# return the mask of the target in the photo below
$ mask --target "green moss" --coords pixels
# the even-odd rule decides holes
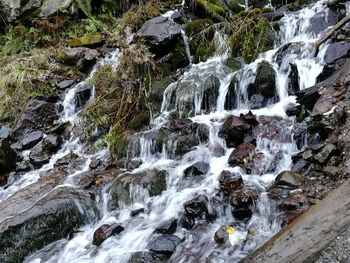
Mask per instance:
[[[225,8],[223,6],[222,7],[220,2],[216,2],[212,3],[210,1],[202,0],[192,0],[192,1],[191,5],[195,13],[196,13],[202,16],[209,16],[212,20],[219,21],[223,21],[225,20],[226,12]]]
[[[211,42],[207,43],[202,43],[199,45],[198,46],[195,54],[193,59],[195,63],[205,61],[215,53],[215,46],[212,40]]]
[[[133,131],[138,131],[142,129],[144,127],[148,125],[150,121],[150,117],[148,112],[143,112],[145,113],[140,113],[134,116],[131,120],[128,125],[128,129],[135,130]]]
[[[110,131],[107,135],[106,138],[110,146],[110,148],[111,152],[116,159],[122,158],[126,156],[127,152],[128,141],[124,133],[124,128],[118,125],[115,125]]]
[[[214,24],[212,20],[208,19],[199,19],[192,21],[188,22],[185,26],[185,31],[187,36],[191,37],[201,32]]]
[[[87,33],[82,37],[69,40],[68,41],[68,45],[71,47],[82,47],[80,46],[88,47],[92,46],[99,45],[102,43],[103,43],[104,39],[101,33]]]
[[[245,8],[241,5],[234,1],[230,1],[232,2],[229,2],[228,7],[234,14],[237,14],[245,10]]]

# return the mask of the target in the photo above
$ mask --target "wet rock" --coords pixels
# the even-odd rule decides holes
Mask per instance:
[[[180,215],[178,221],[179,221],[179,225],[188,230],[190,230],[194,227],[195,223],[195,219],[191,217],[184,213]]]
[[[144,38],[153,45],[163,45],[181,36],[181,32],[182,26],[174,22],[170,19],[164,16],[159,16],[146,21],[145,23],[140,29],[137,33],[137,36]]]
[[[330,9],[329,8],[329,12],[320,12],[314,15],[310,20],[310,25],[308,29],[308,32],[312,32],[316,36],[321,33],[330,26],[331,26],[335,25],[338,21],[338,16],[335,12]]]
[[[131,187],[139,187],[144,189],[148,192],[150,196],[155,196],[161,194],[166,188],[166,182],[167,172],[165,171],[151,170],[141,173],[134,174],[128,173],[124,174],[116,178],[113,182],[110,188],[108,205],[109,209],[114,209],[119,207],[119,203],[132,204],[132,198],[130,194]]]
[[[245,221],[250,219],[253,213],[254,203],[256,199],[257,201],[258,196],[258,192],[254,189],[252,189],[246,188],[248,189],[237,190],[231,193],[230,196],[230,204],[232,207],[231,213],[236,219]]]
[[[78,158],[78,155],[77,155],[73,153],[70,153],[65,156],[57,160],[57,163],[56,161],[55,166],[58,166],[67,165]]]
[[[184,170],[184,176],[187,177],[194,176],[198,176],[207,174],[210,168],[209,164],[205,162],[197,162]]]
[[[11,128],[5,125],[3,125],[2,127],[1,125],[0,132],[0,139],[8,139],[10,137],[12,130]]]
[[[143,208],[138,208],[140,209],[135,209],[130,212],[130,216],[133,217],[135,217],[140,214],[145,212],[145,209]]]
[[[251,109],[256,109],[263,108],[265,103],[265,99],[263,95],[259,94],[254,94],[250,97],[249,104]]]
[[[233,167],[236,166],[243,166],[246,164],[253,154],[255,150],[255,146],[253,144],[249,143],[243,143],[238,146],[238,147],[234,149],[230,156],[228,161],[229,165]]]
[[[303,182],[303,177],[299,174],[289,171],[286,171],[279,173],[275,180],[275,183],[280,186],[287,186],[295,188],[298,188]]]
[[[264,97],[265,102],[265,106],[268,100],[273,99],[276,95],[275,91],[276,87],[276,73],[272,66],[268,63],[268,62],[264,61],[258,65],[258,67],[255,80],[253,84],[249,85],[248,90],[248,97],[251,98],[254,94],[258,94]]]
[[[279,203],[279,206],[282,210],[287,211],[293,211],[307,208],[309,203],[305,195],[301,194],[294,194],[283,200]]]
[[[13,133],[14,138],[17,139],[23,138],[29,133],[36,131],[43,131],[54,124],[54,121],[58,120],[59,116],[58,115],[58,111],[56,105],[53,103],[46,102],[35,99],[31,99],[28,103],[24,111],[20,116],[15,126]]]
[[[331,43],[328,47],[324,58],[326,63],[328,64],[332,64],[337,60],[339,59],[347,56],[349,52],[350,48],[350,43],[348,42],[343,41],[341,42]]]
[[[152,252],[156,254],[168,255],[168,256],[172,255],[175,251],[177,246],[181,243],[181,239],[178,237],[174,235],[161,235],[152,239],[149,245],[148,244],[148,249]]]
[[[300,90],[299,83],[299,75],[297,67],[295,64],[290,64],[290,72],[288,76],[288,94],[290,95],[294,95]]]
[[[280,67],[284,59],[287,55],[294,54],[298,54],[302,51],[304,47],[303,47],[302,43],[298,42],[294,42],[296,43],[289,43],[282,46],[276,53],[276,61]]]
[[[157,256],[153,253],[151,252],[135,252],[131,257],[128,262],[129,263],[158,263],[162,262],[161,258],[160,261]]]
[[[321,151],[313,157],[315,160],[322,164],[326,163],[331,156],[336,155],[339,150],[332,144],[326,144]]]
[[[224,172],[223,170],[219,176],[219,186],[221,191],[223,191],[223,193],[227,195],[231,192],[238,189],[239,188],[243,185],[243,181],[241,176],[238,174],[233,173],[225,170]]]
[[[86,86],[82,86],[77,90],[76,95],[76,103],[75,101],[76,107],[80,108],[83,107],[90,98],[91,96],[91,87],[88,85],[84,85]]]
[[[64,80],[58,83],[57,85],[58,89],[63,90],[64,90],[70,87],[77,82],[76,81],[75,79],[67,79],[69,80]]]
[[[252,134],[252,128],[259,124],[258,123],[254,115],[251,112],[245,115],[241,115],[240,117],[234,116],[232,116],[226,119],[219,133],[219,135],[225,139],[227,146],[232,147],[236,147],[242,143],[243,143],[245,138]]]
[[[61,137],[53,134],[49,134],[51,135],[47,135],[43,140],[42,144],[43,150],[49,153],[55,153],[60,147],[62,143],[63,142]]]
[[[192,150],[196,146],[203,142],[207,141],[209,133],[208,127],[202,124],[193,123],[190,119],[178,119],[168,123],[167,127],[163,129],[155,135],[155,145],[158,152],[161,153],[164,146],[169,154],[170,152],[170,158],[178,158]]]
[[[36,145],[36,146],[31,149],[29,156],[31,164],[37,169],[41,168],[44,165],[50,162],[51,154],[48,152],[44,150],[42,141]]]
[[[293,104],[291,105],[287,105],[286,109],[285,110],[287,116],[297,116],[301,113],[302,109],[301,105],[297,105]]]
[[[40,141],[42,140],[43,136],[43,132],[39,131],[35,131],[30,133],[29,133],[24,137],[20,140],[11,146],[12,148],[17,150],[20,151],[31,149],[34,146]]]
[[[98,246],[102,244],[104,240],[113,235],[116,235],[120,233],[124,230],[124,227],[121,226],[116,224],[112,225],[106,224],[101,226],[96,230],[95,231],[93,235],[93,239],[92,244]]]
[[[186,215],[190,216],[188,217],[196,218],[208,213],[208,209],[207,204],[208,202],[206,197],[202,195],[200,195],[184,203],[184,207]]]
[[[168,220],[164,222],[155,229],[156,234],[157,233],[164,234],[168,234],[170,235],[176,232],[177,226],[177,221],[174,217],[173,219]]]
[[[229,237],[227,231],[227,226],[221,226],[215,233],[214,238],[215,242],[219,244],[223,244],[229,241]]]
[[[16,167],[16,161],[17,155],[15,151],[11,148],[7,139],[0,139],[0,174],[1,176],[5,176],[5,173],[7,173],[15,169]]]
[[[80,212],[81,207],[77,208],[76,201],[84,208],[92,204],[89,194],[83,191],[68,187],[63,187],[53,190],[56,185],[63,179],[64,174],[57,173],[57,174],[48,175],[42,180],[23,189],[7,199],[0,204],[0,218],[7,218],[0,223],[0,262],[23,262],[25,257],[34,251],[39,250],[45,246],[58,240],[65,238],[81,226],[84,222],[84,217]]]

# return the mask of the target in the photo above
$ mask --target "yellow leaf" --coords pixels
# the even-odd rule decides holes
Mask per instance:
[[[227,227],[226,232],[230,235],[234,233],[236,229],[234,227],[230,226],[231,227]]]

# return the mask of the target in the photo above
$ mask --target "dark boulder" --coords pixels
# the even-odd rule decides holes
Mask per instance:
[[[255,146],[253,144],[249,143],[243,143],[238,146],[238,147],[234,149],[229,158],[228,162],[230,166],[244,166],[249,160],[252,157],[255,150]]]
[[[251,112],[245,115],[241,115],[240,117],[234,116],[232,116],[226,119],[220,131],[219,132],[220,137],[224,138],[228,147],[236,147],[245,141],[245,138],[250,136],[251,134],[252,136],[252,128],[258,125],[258,122],[253,114]]]
[[[280,202],[279,201],[279,206],[283,211],[287,211],[288,212],[303,209],[308,208],[309,202],[305,195],[297,193],[297,194],[292,195],[285,199]]]
[[[49,153],[53,153],[57,151],[60,147],[62,143],[63,142],[61,137],[53,134],[49,134],[51,135],[47,135],[43,140],[42,144],[43,150]]]
[[[170,19],[164,16],[159,16],[146,21],[145,23],[140,29],[137,33],[137,36],[144,38],[151,44],[157,46],[166,44],[176,39],[177,38],[181,37],[181,33],[182,27]]]
[[[176,232],[177,226],[177,221],[174,217],[173,219],[168,220],[160,224],[155,230],[156,233],[164,234],[168,234],[170,235]]]
[[[338,21],[338,16],[336,12],[332,11],[332,9],[329,9],[329,12],[327,12],[323,11],[316,14],[310,19],[310,24],[308,29],[308,33],[309,32],[313,33],[316,36],[323,32],[326,29],[331,26],[335,25]]]
[[[252,189],[246,188],[245,189],[233,191],[230,195],[230,204],[232,208],[232,215],[239,220],[244,220],[242,221],[248,220],[250,219],[253,213],[254,205],[255,202],[258,198],[258,193],[256,189]]]
[[[259,63],[256,73],[256,77],[254,83],[249,85],[248,90],[248,94],[249,100],[254,94],[258,94],[264,97],[264,106],[269,101],[274,99],[276,96],[276,73],[274,69],[271,64],[265,61]]]
[[[164,262],[162,259],[162,255],[159,259],[159,255],[155,255],[154,253],[150,252],[143,251],[141,252],[137,252],[133,253],[131,257],[128,261],[128,263],[159,263]]]
[[[290,64],[290,72],[288,76],[288,94],[290,95],[294,95],[300,90],[299,83],[299,75],[297,67],[295,64]]]
[[[39,250],[49,244],[61,239],[66,238],[81,226],[84,222],[84,216],[80,211],[81,207],[89,206],[89,208],[93,207],[91,197],[87,192],[68,187],[62,187],[54,189],[56,185],[63,182],[64,174],[60,173],[54,173],[47,176],[42,180],[23,189],[7,199],[0,204],[0,217],[3,219],[0,224],[0,262],[23,262],[24,258],[34,251]],[[79,208],[76,202],[80,203]]]
[[[190,216],[188,217],[196,218],[201,216],[204,214],[208,214],[208,201],[206,197],[202,195],[200,195],[184,203],[184,207],[186,215]]]
[[[152,252],[156,254],[158,254],[170,256],[174,253],[177,247],[181,242],[180,238],[174,235],[159,235],[151,240],[148,246],[148,249]]]
[[[93,235],[93,239],[92,244],[98,246],[102,244],[104,240],[113,235],[116,235],[122,232],[125,229],[121,226],[116,224],[112,225],[106,224],[101,226],[96,230],[95,231]]]
[[[229,241],[229,236],[227,232],[227,226],[221,226],[215,233],[214,238],[215,242],[219,244],[223,244]]]
[[[3,179],[2,181],[0,178],[0,186],[6,184],[6,178],[5,174],[15,169],[16,167],[16,161],[17,155],[15,151],[11,148],[7,139],[0,139],[0,175]]]
[[[38,169],[42,167],[44,165],[48,163],[49,163],[52,154],[44,149],[43,143],[41,140],[41,142],[31,149],[29,156],[30,162],[32,164],[34,168]]]
[[[18,151],[21,151],[30,149],[36,145],[36,144],[42,140],[43,136],[43,132],[41,131],[35,131],[30,133],[29,133],[24,137],[15,143],[11,145],[12,148]]]
[[[76,107],[80,108],[83,107],[90,98],[91,96],[91,88],[89,85],[85,85],[80,87],[79,87],[77,91],[76,92],[75,99],[75,103]]]
[[[241,176],[238,174],[233,173],[225,170],[224,172],[223,170],[219,176],[219,185],[220,189],[223,193],[227,195],[231,192],[238,189],[243,185],[243,181]]]
[[[129,173],[124,174],[117,177],[113,182],[110,188],[108,205],[109,209],[114,209],[119,207],[119,203],[132,204],[132,198],[130,194],[131,187],[135,187],[137,186],[148,190],[150,196],[154,196],[159,195],[166,189],[166,182],[167,172],[165,171],[151,170],[146,172],[133,174]]]
[[[57,106],[53,103],[51,103],[34,99],[31,99],[28,103],[25,109],[21,115],[20,115],[19,119],[16,124],[13,131],[13,135],[15,139],[19,139],[25,137],[27,134],[38,130],[43,131],[49,127],[51,127],[54,123],[59,118]]]
[[[184,170],[184,176],[187,177],[193,176],[206,175],[208,172],[210,168],[209,164],[205,162],[198,162],[190,166]]]
[[[179,221],[179,226],[180,226],[188,230],[190,230],[194,227],[195,223],[195,219],[191,217],[185,213],[183,213],[179,216],[178,223]]]
[[[62,55],[66,63],[73,66],[76,65],[81,72],[85,72],[89,71],[96,61],[100,56],[100,54],[97,50],[93,49],[77,47],[78,48],[65,48]]]

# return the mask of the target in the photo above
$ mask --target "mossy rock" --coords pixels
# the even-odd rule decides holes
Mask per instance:
[[[166,189],[167,185],[166,181],[167,177],[167,171],[151,170],[149,171],[136,174],[127,173],[116,178],[112,184],[110,188],[108,203],[108,207],[110,210],[118,208],[123,204],[130,205],[134,201],[132,195],[130,194],[132,189],[131,188],[136,186],[143,188],[148,191],[150,196],[156,196],[161,194]]]
[[[161,108],[161,105],[163,100],[163,96],[164,92],[166,89],[173,81],[169,76],[166,76],[158,80],[153,83],[149,97],[149,101],[151,104],[154,111],[155,113],[160,112]]]
[[[142,129],[144,127],[148,125],[150,121],[150,114],[147,112],[143,112],[134,116],[132,120],[130,121],[128,125],[128,129],[135,130],[133,131],[138,131]]]
[[[86,34],[82,37],[77,38],[69,40],[68,41],[68,45],[71,47],[92,47],[90,48],[98,47],[103,45],[105,40],[104,39],[103,35],[99,33],[90,33]]]
[[[186,24],[184,28],[187,36],[191,37],[201,32],[206,29],[210,26],[214,24],[214,23],[212,20],[208,19],[196,19],[198,20],[191,21],[187,23]]]
[[[203,43],[198,46],[197,48],[193,59],[194,63],[204,62],[205,61],[212,56],[215,52],[215,46],[213,42],[212,41],[208,43]]]
[[[228,3],[228,8],[235,14],[237,14],[245,10],[245,7],[240,4],[239,3],[235,1],[232,1]]]
[[[192,10],[192,12],[200,17],[206,18],[209,16],[212,20],[217,22],[222,21],[224,21],[224,17],[226,17],[227,10],[223,7],[225,5],[220,2],[221,1],[216,1],[213,3],[209,1],[203,0],[187,0],[187,6],[189,6]]]

